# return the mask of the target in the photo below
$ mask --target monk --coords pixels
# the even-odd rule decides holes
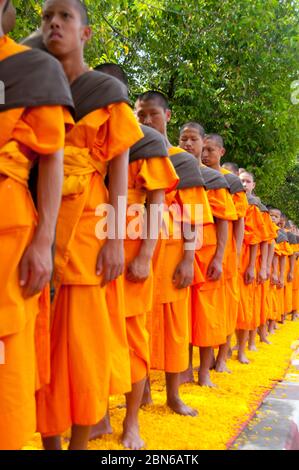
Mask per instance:
[[[246,213],[248,205],[244,189],[238,176],[234,175],[220,166],[221,160],[226,152],[222,137],[216,134],[212,134],[205,137],[202,159],[204,164],[223,174],[229,185],[229,189],[232,196],[235,207],[235,218],[229,222],[229,226],[228,241],[226,247],[224,262],[224,277],[226,305],[226,336],[227,340],[225,344],[220,345],[216,365],[219,372],[223,372],[228,371],[226,363],[230,346],[231,338],[235,331],[237,322],[239,299],[238,274],[238,267],[244,235],[244,217]]]
[[[127,89],[116,79],[90,69],[84,60],[84,48],[92,33],[88,23],[88,13],[83,2],[76,0],[49,0],[44,3],[41,29],[44,47],[62,63],[70,84],[75,106],[76,125],[66,136],[65,147],[63,198],[57,225],[55,268],[54,280],[56,292],[54,301],[51,334],[52,345],[51,356],[51,381],[49,386],[43,388],[38,395],[38,428],[42,435],[45,450],[61,449],[61,434],[72,426],[69,450],[85,450],[87,446],[91,427],[100,421],[106,413],[110,386],[112,361],[110,339],[113,335],[106,297],[106,285],[120,277],[124,269],[124,249],[123,245],[127,186],[128,149],[144,136],[128,104]],[[131,430],[125,426],[123,441]],[[108,189],[105,184],[105,175],[109,176]]]
[[[159,132],[146,126],[140,126],[145,137],[131,148],[129,156],[128,211],[127,220],[127,235],[125,241],[125,274],[123,280],[127,337],[130,353],[132,390],[127,396],[127,405],[125,423],[131,430],[123,441],[124,446],[135,450],[144,447],[144,443],[139,434],[138,413],[143,396],[145,381],[148,375],[150,366],[149,349],[149,336],[146,328],[147,314],[152,310],[153,298],[153,277],[152,260],[161,227],[162,220],[158,213],[163,213],[165,190],[174,188],[179,180],[169,159],[165,141]],[[96,69],[120,79],[126,86],[128,82],[125,72],[116,64],[103,64]],[[110,298],[110,306],[115,293],[109,286],[106,293]],[[103,434],[103,422],[98,427],[99,432],[94,434],[94,438]],[[115,316],[118,308],[116,304],[111,313]],[[134,213],[138,209],[140,217],[134,219]],[[118,368],[123,368],[123,361],[119,361]],[[120,390],[111,390],[115,392]]]
[[[255,180],[252,173],[246,171],[240,174],[240,178],[247,193],[250,204],[256,207],[256,211],[255,215],[258,220],[256,231],[258,232],[260,241],[258,245],[255,264],[256,264],[255,269],[256,275],[254,283],[253,298],[253,303],[251,321],[249,332],[248,346],[249,350],[256,351],[255,339],[256,337],[257,331],[261,324],[261,305],[263,301],[263,285],[267,280],[268,256],[268,242],[272,242],[273,236],[274,238],[276,234],[269,233],[270,229],[267,225],[265,215],[268,211],[258,198],[253,196],[253,192],[255,188]],[[264,342],[267,342],[266,337]]]
[[[292,307],[292,319],[295,320],[298,318],[299,308],[299,231],[297,227],[293,225],[293,233],[295,234],[296,238],[296,243],[294,251],[295,251],[295,260],[294,275],[293,286]]]
[[[274,251],[271,270],[270,279],[270,306],[268,331],[271,335],[275,333],[276,326],[276,322],[278,321],[279,312],[278,301],[278,296],[277,292],[279,283],[279,250],[277,240],[277,236],[274,245]],[[278,234],[279,228],[278,224],[280,220],[281,214],[279,210],[269,206],[268,208],[269,214]]]
[[[226,310],[224,282],[222,277],[223,271],[223,264],[228,233],[228,220],[236,220],[236,211],[229,190],[229,186],[222,174],[203,165],[201,159],[204,143],[205,131],[200,124],[193,122],[188,122],[181,128],[179,146],[194,155],[198,160],[205,182],[209,202],[215,222],[205,225],[204,232],[203,246],[195,253],[195,262],[204,276],[204,282],[201,278],[199,283],[194,282],[191,288],[191,342],[189,362],[189,370],[185,375],[192,379],[192,346],[198,346],[200,350],[200,362],[198,382],[202,386],[213,386],[210,377],[211,358],[213,357],[213,346],[226,344]],[[217,371],[220,363],[216,363]]]
[[[173,147],[169,141],[167,133],[167,127],[171,117],[168,100],[162,93],[154,91],[148,91],[139,96],[135,105],[135,110],[139,122],[155,129],[163,135],[167,144],[169,157],[181,179],[177,189],[166,194],[166,204],[169,209],[168,217],[169,221],[167,237],[160,237],[154,257],[154,305],[149,323],[149,327],[151,338],[151,364],[152,368],[165,371],[166,379],[167,404],[175,412],[182,415],[197,416],[197,411],[186,405],[179,396],[180,374],[188,368],[189,327],[189,287],[193,280],[196,233],[193,227],[201,223],[205,224],[213,221],[204,186],[204,182],[197,162],[195,158],[178,147]],[[197,205],[202,205],[203,216],[196,214]],[[179,224],[180,235],[175,237],[175,231]]]
[[[6,84],[5,103],[0,104],[0,196],[1,204],[0,239],[0,276],[1,282],[0,311],[0,342],[2,354],[0,364],[0,450],[20,450],[36,431],[36,413],[35,390],[49,380],[49,290],[48,285],[52,272],[52,248],[61,195],[63,172],[63,151],[66,125],[72,125],[73,120],[68,110],[73,104],[68,84],[61,66],[58,61],[44,53],[17,44],[6,35],[14,27],[15,11],[10,1],[0,0],[0,79]],[[29,176],[34,165],[38,168],[35,206],[29,190]]]

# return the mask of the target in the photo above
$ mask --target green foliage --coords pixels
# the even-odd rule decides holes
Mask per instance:
[[[173,113],[170,133],[173,143],[177,142],[179,126],[188,120],[196,120],[202,123],[208,132],[220,132],[225,139],[227,151],[226,159],[247,168],[255,173],[257,181],[257,193],[267,202],[276,201],[278,205],[299,223],[298,205],[298,169],[295,165],[299,147],[299,106],[291,103],[291,83],[298,79],[299,0],[118,0],[87,0],[94,32],[94,36],[86,52],[87,59],[92,66],[107,61],[117,62],[123,65],[130,78],[132,98],[140,91],[154,88],[162,91],[169,97]],[[18,22],[13,37],[20,39],[38,27],[42,1],[15,0],[18,11]],[[288,190],[292,183],[297,191]]]

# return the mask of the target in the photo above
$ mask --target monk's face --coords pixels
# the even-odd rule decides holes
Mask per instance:
[[[219,146],[214,140],[210,139],[204,139],[203,149],[202,156],[202,160],[203,164],[209,167],[215,168],[219,166],[220,166],[220,162],[222,157],[225,153],[225,149],[224,148]]]
[[[82,18],[79,10],[74,0],[47,0],[44,5],[42,19],[42,24],[41,28],[43,36],[44,43],[47,48],[55,57],[60,58],[66,57],[74,54],[75,52],[82,51],[86,42],[91,36],[91,28],[83,24]]]
[[[278,225],[280,221],[281,215],[280,211],[275,209],[271,209],[269,212],[269,214],[273,222],[277,225]]]
[[[245,172],[240,174],[240,179],[247,194],[251,195],[255,187],[255,183],[251,175]]]
[[[179,146],[183,149],[192,154],[198,159],[201,160],[203,149],[203,139],[197,130],[193,128],[188,128],[187,126],[182,132],[180,136],[179,142]]]
[[[157,100],[149,100],[145,101],[137,100],[135,107],[135,112],[138,120],[140,124],[146,125],[156,130],[165,136],[167,132],[167,125],[170,120],[171,116],[171,111],[168,109],[164,109]]]
[[[11,1],[8,2],[8,3],[4,0],[3,0],[2,5],[3,3],[3,7],[2,26],[4,34],[6,34],[13,30],[16,20],[16,11]]]

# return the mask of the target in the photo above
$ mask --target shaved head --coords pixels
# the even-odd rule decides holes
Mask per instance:
[[[117,64],[113,63],[105,63],[97,66],[94,70],[96,70],[109,75],[113,76],[119,80],[127,86],[128,86],[128,79],[126,74],[122,68],[122,67]]]
[[[199,135],[203,138],[205,137],[205,131],[203,127],[199,123],[192,121],[183,125],[180,130],[180,134],[181,134],[187,129],[193,129],[197,131]]]
[[[145,102],[150,101],[154,101],[161,107],[165,110],[169,110],[169,103],[167,97],[162,93],[158,91],[151,90],[146,92],[139,95],[137,99],[137,101]]]
[[[209,134],[205,136],[205,140],[211,140],[219,147],[224,148],[224,142],[222,137],[218,134]]]
[[[89,24],[89,19],[88,10],[84,0],[67,0],[72,3],[73,3],[79,12],[81,17],[82,23],[84,26],[88,26]],[[52,1],[50,0],[46,0],[44,3],[44,7]]]

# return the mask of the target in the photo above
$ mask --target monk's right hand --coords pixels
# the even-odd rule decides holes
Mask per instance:
[[[255,277],[254,268],[252,268],[248,267],[244,274],[244,279],[245,285],[249,285],[253,283],[255,279]]]
[[[107,240],[100,252],[97,259],[96,270],[97,277],[103,275],[103,279],[101,285],[103,287],[112,281],[118,278],[124,271],[125,262],[124,251],[124,245],[122,240]]]
[[[148,258],[140,256],[136,256],[128,266],[127,269],[126,275],[126,279],[130,281],[130,282],[137,283],[143,282],[149,277],[150,273],[151,262],[151,258]]]
[[[26,250],[21,261],[19,268],[19,277],[20,287],[24,289],[23,294],[26,299],[40,293],[45,286],[49,283],[51,278],[53,267],[51,245],[47,242],[43,242],[39,240],[33,240]]]
[[[211,261],[207,271],[207,276],[210,282],[211,281],[216,281],[220,279],[222,275],[222,262],[221,262],[215,258]]]

